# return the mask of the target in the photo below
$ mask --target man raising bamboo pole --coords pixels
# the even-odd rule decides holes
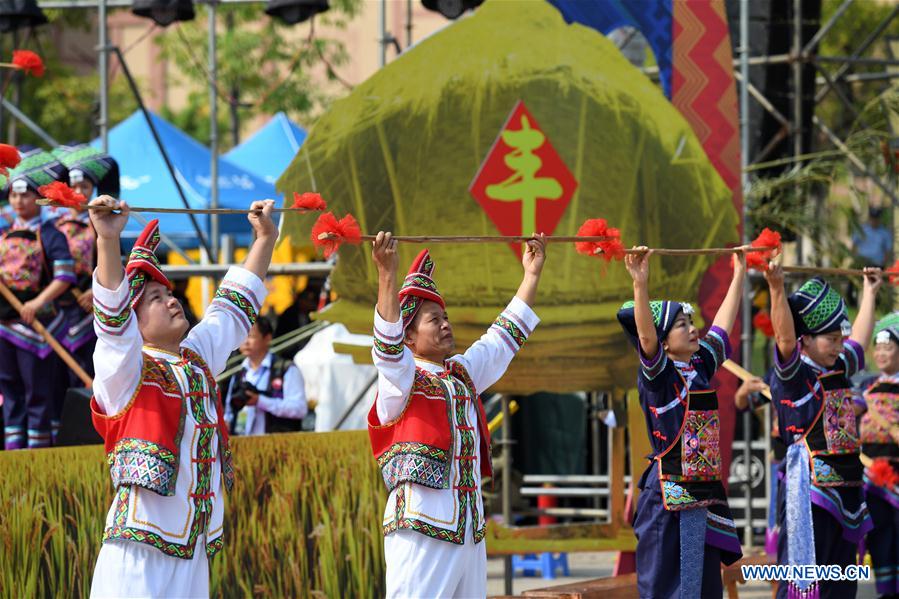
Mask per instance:
[[[97,237],[97,266],[93,280],[96,334],[94,397],[91,403],[94,424],[103,439],[116,492],[108,516],[91,588],[91,597],[203,597],[209,595],[209,558],[223,547],[224,492],[232,486],[233,474],[224,413],[214,378],[224,370],[229,354],[245,339],[266,296],[264,279],[278,234],[271,216],[274,201],[254,202],[248,217],[256,236],[242,267],[231,267],[201,321],[188,333],[188,324],[154,253],[160,241],[158,221],[151,221],[137,240],[124,270],[119,255],[120,235],[128,219],[129,206],[103,195],[91,203],[114,207],[119,213],[94,211],[90,215]]]

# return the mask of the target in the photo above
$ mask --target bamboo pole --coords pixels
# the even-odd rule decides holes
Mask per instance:
[[[196,209],[129,206],[130,212],[141,213],[176,214],[216,214],[220,215],[239,214],[247,214],[251,212],[261,212],[261,209],[250,210],[223,208],[206,208]],[[89,210],[100,212],[113,212],[119,209],[110,206],[82,204],[76,207],[68,206],[63,206],[51,200],[41,198],[36,201],[40,206],[52,206],[70,208],[80,211]],[[301,208],[273,208],[272,213],[297,213],[301,214],[320,211]]]
[[[737,253],[743,251],[750,253],[774,251],[776,248],[770,247],[756,247],[736,246],[729,248],[693,248],[689,249],[659,248],[635,248],[622,250],[624,254],[637,255],[648,253],[650,250],[655,255],[677,256],[698,255],[725,255]],[[595,248],[594,254],[599,255],[603,253],[602,248]],[[581,239],[587,240],[590,238],[582,238]]]
[[[44,339],[75,374],[80,378],[87,388],[91,388],[93,382],[91,378],[65,349],[36,318],[30,326],[44,338]],[[21,315],[24,306],[5,284],[0,281],[0,293],[16,310]]]
[[[841,276],[863,276],[867,273],[861,269],[851,269],[843,268],[821,267],[787,266],[781,267],[785,273],[810,274],[815,274]],[[883,275],[892,274],[898,274],[894,271],[882,270]]]
[[[536,236],[407,236],[397,235],[390,237],[394,240],[409,243],[514,243],[532,241]],[[604,236],[546,236],[546,243],[575,242],[599,242],[615,240],[614,237]],[[322,241],[331,240],[344,240],[340,236],[333,233],[320,233],[318,239]],[[376,235],[362,235],[358,239],[362,241],[372,241],[376,240]]]

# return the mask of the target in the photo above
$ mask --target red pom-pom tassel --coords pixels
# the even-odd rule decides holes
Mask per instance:
[[[871,466],[867,469],[867,473],[872,482],[878,486],[887,488],[891,488],[899,484],[899,476],[889,461],[883,458],[878,458],[873,460]]]
[[[38,54],[28,50],[14,50],[13,55],[12,64],[26,73],[38,77],[43,77],[45,70],[44,63]]]
[[[761,332],[768,338],[773,338],[775,334],[772,321],[769,314],[763,311],[759,311],[753,318],[752,322],[754,327]]]
[[[339,220],[330,211],[321,215],[312,227],[311,238],[314,245],[323,249],[325,257],[329,257],[338,250],[342,243],[360,244],[362,240],[361,228],[355,218],[349,214]]]
[[[765,251],[747,252],[746,256],[747,268],[752,268],[761,271],[767,271],[769,261],[780,253],[782,247],[782,243],[780,233],[764,228],[757,238],[751,242],[751,247],[759,248],[762,247],[772,248]]]
[[[70,208],[81,209],[86,201],[85,196],[79,193],[64,183],[56,181],[47,185],[41,186],[38,190],[42,197],[52,201],[55,205]]]
[[[4,176],[8,176],[8,169],[15,168],[21,160],[20,154],[17,148],[11,145],[5,144],[0,144],[0,173]]]
[[[884,273],[888,278],[888,280],[891,285],[895,285],[899,284],[899,259],[897,259],[891,267],[887,269]]]
[[[606,219],[589,219],[582,224],[577,233],[578,237],[608,237],[608,241],[598,241],[576,242],[575,246],[576,252],[586,255],[601,257],[608,262],[623,259],[625,254],[623,245],[620,239],[620,231],[616,228],[608,227]]]
[[[327,207],[326,202],[322,199],[321,195],[317,193],[307,192],[300,194],[294,191],[293,198],[293,202],[290,208],[293,209],[301,209],[313,211],[324,211]]]

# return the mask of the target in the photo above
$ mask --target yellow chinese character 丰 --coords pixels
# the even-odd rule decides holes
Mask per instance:
[[[535,177],[542,165],[540,157],[534,154],[534,150],[542,146],[547,139],[541,131],[532,128],[526,115],[521,115],[521,129],[514,131],[506,130],[501,133],[504,143],[514,149],[505,155],[504,162],[515,173],[503,182],[486,186],[485,192],[490,199],[501,201],[522,201],[522,235],[529,235],[536,232],[537,198],[556,200],[562,196],[563,188],[556,179],[548,177]]]

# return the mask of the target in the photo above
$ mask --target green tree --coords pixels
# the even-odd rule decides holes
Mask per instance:
[[[37,51],[44,61],[46,70],[42,78],[27,76],[19,72],[7,70],[0,72],[0,77],[7,101],[14,98],[18,80],[21,80],[21,92],[17,105],[19,109],[60,143],[77,142],[88,142],[99,134],[97,123],[99,112],[99,80],[96,70],[87,75],[79,73],[70,63],[65,63],[54,40],[61,28],[89,30],[91,25],[85,11],[54,11],[46,11],[50,24],[34,29],[30,36],[24,33],[22,42],[15,48],[9,35],[0,40],[0,56],[10,57],[13,49],[23,48]],[[125,80],[120,77],[112,80],[110,87],[109,126],[113,126],[131,114],[137,107]],[[46,143],[21,123],[16,123],[16,143],[46,147]],[[4,128],[1,134],[5,141],[9,141],[9,125],[14,117],[4,111]]]
[[[320,80],[314,78],[314,71],[323,68],[326,77],[344,87],[336,70],[349,59],[342,42],[318,34],[321,24],[341,29],[361,10],[362,0],[332,0],[330,10],[301,25],[289,26],[262,13],[260,5],[221,5],[217,10],[217,40],[220,143],[226,148],[231,137],[224,133],[232,131],[230,112],[232,104],[236,104],[240,121],[258,114],[269,114],[282,110],[295,119],[308,123],[325,109],[334,97],[321,89]],[[175,124],[204,143],[209,142],[208,59],[208,10],[198,4],[196,20],[172,25],[158,39],[164,57],[178,64],[185,76],[178,82],[189,90],[187,107],[163,111]],[[308,31],[308,35],[296,35],[297,31]]]

